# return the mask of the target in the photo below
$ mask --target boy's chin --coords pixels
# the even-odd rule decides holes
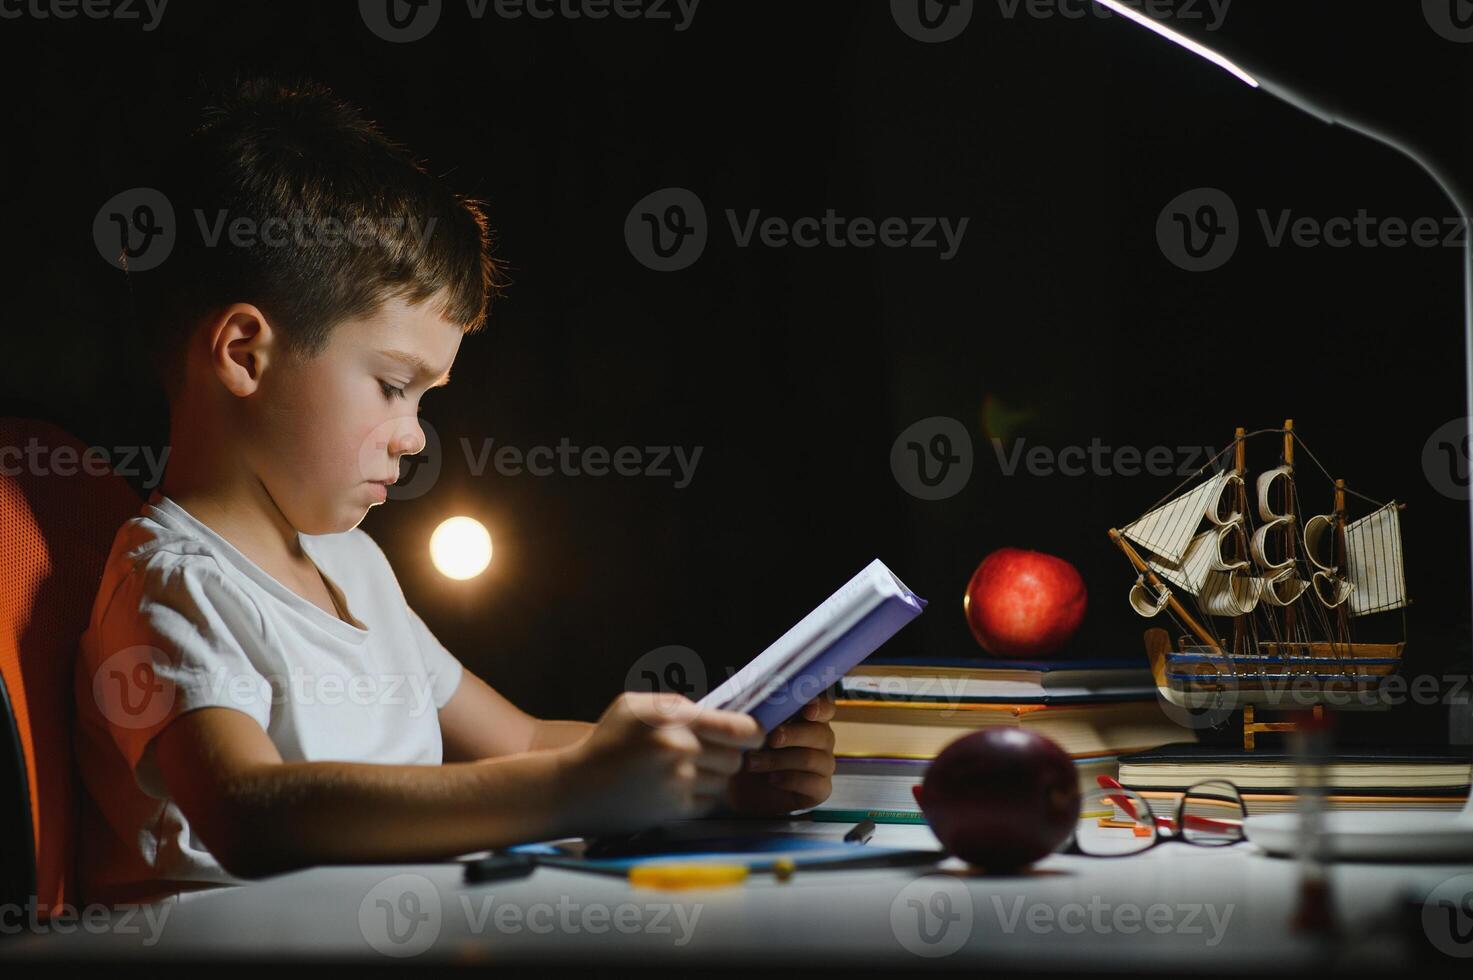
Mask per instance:
[[[325,509],[309,527],[298,527],[299,532],[311,536],[344,533],[357,527],[366,516],[374,502],[353,500],[355,501],[339,502],[335,509]]]

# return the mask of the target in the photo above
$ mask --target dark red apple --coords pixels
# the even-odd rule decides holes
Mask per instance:
[[[1088,596],[1083,579],[1070,562],[1052,555],[1024,549],[1002,548],[988,555],[975,570],[964,594],[964,611],[971,631],[984,650],[996,657],[1038,659],[1052,655],[1069,641],[1083,620]]]
[[[1082,806],[1074,761],[1052,740],[1027,730],[989,727],[954,740],[933,760],[922,782],[911,789],[934,834],[950,852],[987,871],[1005,872],[1020,869],[1056,850],[1075,828]]]

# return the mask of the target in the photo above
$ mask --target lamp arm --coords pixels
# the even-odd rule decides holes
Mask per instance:
[[[1257,79],[1261,90],[1330,125],[1337,125],[1367,137],[1396,151],[1414,162],[1433,179],[1455,208],[1462,223],[1463,282],[1464,296],[1463,323],[1464,410],[1466,419],[1473,427],[1473,202],[1466,188],[1440,160],[1421,150],[1404,137],[1390,133],[1381,127],[1339,110],[1332,110],[1259,73]],[[1468,553],[1473,563],[1473,493],[1468,503],[1469,530]],[[1473,819],[1473,794],[1469,795],[1461,812],[1465,818]]]
[[[1418,146],[1416,140],[1388,132],[1384,127],[1337,108],[1333,109],[1265,75],[1257,67],[1232,60],[1135,10],[1121,0],[1094,0],[1100,5],[1211,61],[1253,87],[1266,91],[1288,104],[1328,124],[1342,126],[1392,148],[1413,161],[1432,178],[1454,206],[1462,223],[1464,308],[1463,319],[1464,399],[1465,420],[1473,427],[1473,198],[1463,177],[1473,165],[1466,151],[1450,165],[1445,156],[1432,153]],[[1469,528],[1468,555],[1473,562],[1473,493],[1468,503]],[[1460,816],[1468,825],[1473,825],[1473,794],[1469,795]]]

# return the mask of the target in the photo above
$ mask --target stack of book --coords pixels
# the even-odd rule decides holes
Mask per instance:
[[[924,823],[910,788],[923,780],[929,764],[950,742],[986,727],[1010,727],[1034,731],[1053,740],[1075,759],[1082,789],[1095,789],[1097,775],[1117,776],[1119,755],[1183,740],[1183,731],[1161,711],[1149,669],[1141,660],[1077,660],[1043,661],[940,659],[925,662],[873,656],[840,679],[834,729],[836,765],[830,798],[810,813],[817,820]]]
[[[1145,799],[1155,814],[1172,815],[1186,788],[1203,780],[1224,779],[1237,786],[1248,816],[1294,811],[1299,774],[1293,757],[1284,750],[1260,747],[1253,751],[1194,743],[1177,743],[1119,757],[1119,782]],[[1326,810],[1382,810],[1386,809],[1461,810],[1468,795],[1472,767],[1467,751],[1459,753],[1445,747],[1428,749],[1382,748],[1371,750],[1340,749],[1323,769],[1322,782]]]

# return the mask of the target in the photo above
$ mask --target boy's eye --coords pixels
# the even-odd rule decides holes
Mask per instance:
[[[391,385],[380,380],[379,384],[385,396],[391,398],[405,398],[405,389]]]

